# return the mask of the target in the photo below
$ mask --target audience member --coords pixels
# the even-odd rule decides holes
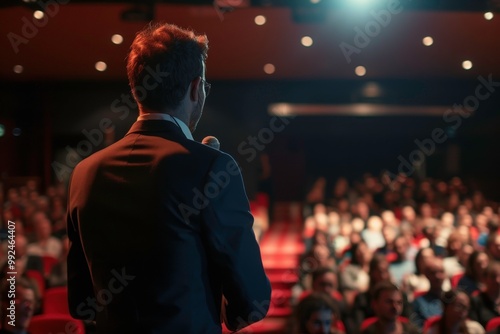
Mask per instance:
[[[413,334],[419,333],[418,329],[410,323],[402,321],[400,317],[403,307],[403,299],[402,294],[398,287],[392,283],[387,281],[381,281],[373,288],[372,306],[376,314],[377,320],[366,328],[361,331],[362,334],[394,334],[398,333]]]
[[[479,292],[483,285],[483,277],[488,266],[489,260],[488,256],[485,252],[479,251],[474,251],[470,256],[468,260],[464,276],[459,280],[458,284],[458,288],[465,291],[469,295]]]
[[[386,255],[389,262],[397,260],[397,255],[394,249],[394,242],[398,234],[398,227],[388,224],[383,226],[382,230],[382,234],[384,239],[384,245],[376,250],[376,253],[380,253]]]
[[[442,287],[445,277],[442,259],[436,257],[436,258],[429,260],[425,269],[425,275],[429,281],[430,285],[429,291],[423,295],[417,298],[413,302],[413,307],[412,322],[420,328],[423,328],[424,322],[431,317],[441,315],[442,313],[442,306],[440,302],[440,298],[443,291]]]
[[[370,216],[367,222],[367,228],[362,231],[361,235],[363,239],[367,244],[368,248],[373,251],[385,245],[385,241],[382,232],[383,223],[381,218],[377,216]]]
[[[48,286],[50,287],[67,286],[67,258],[69,250],[69,240],[67,236],[65,236],[62,241],[63,249],[60,257],[55,265],[51,269],[47,279]]]
[[[365,242],[362,240],[352,246],[351,250],[352,258],[349,264],[341,271],[340,284],[341,290],[360,292],[367,291],[369,284],[369,278],[368,274],[370,259],[371,261],[372,254]]]
[[[15,267],[18,277],[25,276],[26,271],[33,270],[39,272],[43,277],[44,273],[43,261],[40,257],[36,255],[31,255],[27,253],[27,239],[22,235],[17,235],[15,238]],[[5,263],[0,274],[0,278],[4,279],[3,278],[6,272],[9,272],[8,267],[8,263]]]
[[[424,221],[424,226],[423,233],[425,237],[428,241],[428,245],[426,247],[433,249],[435,255],[442,258],[446,256],[446,248],[441,245],[437,242],[440,232],[439,221],[435,219],[428,219]]]
[[[492,319],[500,316],[500,263],[495,261],[496,262],[490,262],[485,273],[485,290],[476,295],[471,298],[471,307],[469,313],[470,319],[477,321],[484,327],[486,327],[487,323]]]
[[[57,259],[61,256],[62,249],[62,245],[60,240],[52,236],[52,230],[51,223],[48,219],[44,213],[44,218],[42,218],[38,221],[36,226],[34,226],[36,235],[36,241],[29,244],[27,250],[28,254],[33,255],[42,256],[50,256]]]
[[[371,303],[373,294],[374,287],[380,282],[387,281],[391,282],[391,277],[389,271],[389,264],[386,258],[383,254],[375,254],[370,262],[369,273],[370,286],[368,291],[357,294],[353,305],[351,318],[353,323],[358,325],[367,318],[375,316],[374,310]],[[408,302],[408,298],[404,292],[402,293],[403,299],[403,305],[402,316],[409,317],[411,313],[411,306]]]
[[[349,248],[350,244],[350,237],[353,231],[351,223],[346,221],[340,223],[339,233],[334,237],[332,242],[336,258],[341,258],[345,251]]]
[[[292,334],[342,334],[340,330],[332,328],[332,326],[339,318],[339,313],[332,298],[328,294],[315,292],[303,299],[295,308],[290,320],[289,333]]]
[[[460,235],[456,230],[449,235],[447,243],[447,256],[443,260],[443,264],[445,269],[446,277],[450,278],[460,273],[464,273],[465,267],[459,262],[459,253],[463,251],[464,244]],[[473,250],[472,245],[471,248]]]
[[[500,261],[500,234],[495,231],[494,232],[489,234],[486,243],[486,247],[485,251],[488,255],[490,259],[496,261]]]
[[[435,258],[435,254],[432,248],[421,248],[417,253],[415,260],[415,272],[406,276],[403,281],[403,288],[407,293],[410,301],[414,301],[414,294],[417,292],[426,292],[430,289],[430,285],[429,281],[425,275],[426,268],[428,261]]]
[[[405,276],[410,274],[415,271],[415,265],[412,259],[409,259],[410,245],[406,237],[402,236],[398,236],[394,241],[394,248],[396,255],[396,260],[391,263],[389,269],[391,276],[396,284],[401,285]]]
[[[451,291],[444,292],[441,299],[443,306],[443,310],[441,318],[424,333],[429,334],[480,334],[486,333],[484,329],[478,322],[467,319],[470,303],[469,297],[465,292],[458,290],[449,290]]]
[[[2,282],[1,295],[1,308],[2,312],[1,321],[0,334],[21,334],[28,333],[27,330],[34,312],[38,297],[34,288],[30,281],[23,278],[17,278],[11,286],[11,282],[6,280]],[[15,310],[11,310],[13,306]],[[13,291],[15,292],[13,296]]]

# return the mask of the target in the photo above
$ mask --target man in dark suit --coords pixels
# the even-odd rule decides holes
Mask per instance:
[[[96,320],[98,334],[221,333],[221,318],[229,329],[237,330],[261,319],[266,315],[270,302],[270,285],[263,269],[259,248],[252,230],[253,221],[239,169],[230,155],[193,141],[191,134],[199,121],[210,86],[205,79],[205,62],[208,46],[207,38],[173,25],[151,25],[137,35],[131,47],[127,67],[129,82],[141,114],[124,138],[77,164],[70,180],[68,206],[68,233],[71,243],[68,259],[68,287],[70,312],[75,318]]]

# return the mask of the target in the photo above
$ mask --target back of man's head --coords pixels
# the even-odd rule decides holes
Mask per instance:
[[[208,41],[206,35],[197,35],[192,31],[180,28],[171,24],[152,24],[137,34],[131,46],[128,57],[127,70],[128,77],[133,96],[139,105],[152,112],[162,112],[178,108],[189,87],[190,82],[203,73],[203,62],[207,59]]]

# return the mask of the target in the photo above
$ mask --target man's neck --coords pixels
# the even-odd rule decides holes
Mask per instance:
[[[174,117],[180,120],[186,124],[188,127],[189,125],[189,117],[186,112],[176,111],[170,111],[170,110],[163,112],[159,112],[151,111],[146,109],[143,109],[139,110],[139,116],[146,114],[166,114],[170,116]]]

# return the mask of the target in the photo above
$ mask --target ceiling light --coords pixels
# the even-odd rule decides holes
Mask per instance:
[[[310,47],[313,43],[313,42],[312,38],[308,36],[303,36],[301,40],[301,44],[306,47]]]
[[[102,61],[98,61],[95,65],[95,69],[98,71],[102,72],[106,70],[107,69],[107,65],[106,63]]]
[[[255,17],[254,21],[256,25],[264,25],[266,22],[266,17],[262,15],[259,15]]]
[[[495,15],[491,12],[487,12],[484,14],[484,18],[487,20],[492,20],[494,16]]]
[[[269,63],[264,65],[264,72],[267,74],[273,74],[275,71],[275,66],[272,64]]]
[[[39,20],[43,18],[44,18],[45,14],[44,15],[43,11],[38,10],[33,13],[34,18],[38,19]]]
[[[472,68],[473,66],[472,62],[470,60],[466,60],[462,62],[462,67],[466,70],[468,70]]]
[[[111,40],[114,44],[118,44],[117,45],[122,43],[123,41],[123,37],[119,34],[115,34],[111,37]]]
[[[366,68],[363,66],[357,66],[355,69],[355,74],[358,76],[364,76],[366,73]]]
[[[429,36],[427,36],[423,38],[422,43],[426,46],[431,46],[433,43],[433,38]]]

